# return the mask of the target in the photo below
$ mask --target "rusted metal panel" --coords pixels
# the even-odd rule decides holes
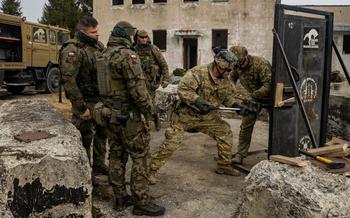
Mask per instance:
[[[14,136],[18,141],[29,143],[30,142],[43,139],[51,138],[57,136],[54,134],[50,134],[49,132],[41,130],[36,130],[38,131],[25,131],[21,133]]]

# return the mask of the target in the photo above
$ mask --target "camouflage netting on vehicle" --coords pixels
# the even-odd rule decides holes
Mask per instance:
[[[350,179],[344,176],[327,173],[318,168],[311,165],[301,168],[266,160],[254,166],[250,173],[245,179],[245,185],[243,189],[244,196],[241,205],[236,212],[236,217],[244,218],[251,217],[269,218],[276,217],[293,217],[297,218],[301,217],[305,218],[320,217],[350,217],[350,202],[348,199],[350,195]]]
[[[14,100],[3,104],[0,108],[0,176],[0,217],[4,218],[15,217],[91,217],[91,171],[86,153],[81,143],[81,137],[78,131],[73,125],[54,109],[45,100]],[[43,139],[39,139],[29,142],[22,142],[16,139],[18,134],[36,131],[46,132],[50,134],[49,138]]]

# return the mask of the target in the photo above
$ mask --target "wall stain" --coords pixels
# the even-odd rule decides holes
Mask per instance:
[[[63,204],[71,203],[75,205],[79,205],[79,203],[85,202],[85,199],[89,196],[87,191],[83,187],[75,188],[68,188],[64,186],[56,185],[49,190],[45,189],[42,185],[39,178],[35,179],[32,183],[26,183],[23,187],[19,186],[19,179],[15,178],[13,183],[14,185],[14,192],[8,192],[8,197],[9,199],[7,203],[12,213],[15,218],[26,218],[33,212],[39,213],[58,205]],[[73,215],[72,217],[78,217]]]

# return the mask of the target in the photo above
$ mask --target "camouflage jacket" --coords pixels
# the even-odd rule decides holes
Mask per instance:
[[[157,46],[150,44],[143,45],[139,44],[136,44],[134,48],[136,52],[139,56],[141,61],[142,68],[147,78],[148,86],[151,90],[155,90],[159,87],[160,83],[164,81],[169,82],[170,78],[169,75],[169,71],[167,63],[161,52]]]
[[[144,73],[141,68],[140,60],[137,54],[132,49],[132,45],[130,41],[124,38],[111,36],[108,42],[107,50],[117,46],[121,48],[116,52],[111,54],[110,62],[111,72],[111,84],[114,94],[108,97],[103,100],[107,107],[111,107],[111,100],[113,99],[121,102],[123,110],[136,110],[143,114],[148,120],[155,112],[152,100],[146,86]]]
[[[82,40],[77,35],[72,39],[68,40],[62,47],[60,53],[60,67],[64,88],[67,98],[71,101],[73,109],[73,113],[78,114],[84,113],[88,107],[87,106],[87,102],[97,102],[99,93],[98,92],[96,72],[95,63],[95,52],[102,52],[104,48],[103,44],[99,42],[100,43],[94,44],[90,43],[86,43]]]
[[[236,85],[238,78],[243,87],[250,93],[253,98],[265,100],[269,98],[269,94],[271,89],[271,66],[268,61],[261,57],[254,56],[248,55],[249,62],[248,66],[244,69],[234,70],[232,73],[231,78]]]
[[[216,78],[212,73],[213,63],[197,66],[187,71],[183,78],[181,80],[178,87],[178,93],[181,100],[183,104],[181,105],[186,105],[184,109],[179,110],[183,112],[192,113],[195,111],[196,115],[198,111],[194,105],[196,99],[200,97],[212,104],[216,106],[223,105],[227,106],[231,106],[236,100],[234,97],[235,92],[235,88],[233,84],[230,80],[230,78]],[[213,111],[208,114],[215,113],[217,112]]]

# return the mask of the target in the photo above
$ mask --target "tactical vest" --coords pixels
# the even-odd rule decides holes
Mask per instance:
[[[151,89],[155,89],[158,88],[160,80],[160,69],[154,54],[152,50],[152,45],[150,45],[146,47],[143,47],[138,45],[134,47],[136,52],[139,55],[143,72],[144,72],[147,78],[147,80]]]
[[[64,43],[61,49],[61,51],[70,44],[72,44],[77,48],[77,52],[79,52],[83,55],[82,62],[80,65],[79,71],[76,80],[77,85],[83,96],[85,101],[93,101],[93,102],[97,101],[97,97],[99,94],[97,84],[97,77],[95,67],[95,53],[100,52],[98,48],[90,46],[74,38]]]
[[[112,76],[112,71],[110,62],[111,58],[114,54],[118,53],[120,49],[124,47],[125,46],[117,46],[108,48],[103,52],[96,55],[97,80],[98,88],[99,92],[101,96],[112,97],[118,95],[119,88],[117,84]]]

